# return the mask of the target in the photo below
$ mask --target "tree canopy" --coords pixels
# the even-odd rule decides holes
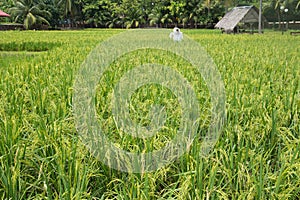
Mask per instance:
[[[185,27],[197,28],[198,27],[210,27],[220,19],[227,11],[233,7],[243,5],[254,5],[258,6],[259,1],[249,0],[160,0],[2,0],[0,3],[0,9],[12,15],[12,20],[24,24],[26,28],[33,28],[43,24],[47,24],[54,28],[64,26],[68,26],[72,27],[76,26],[103,27],[110,27],[129,28],[155,26],[158,27],[165,27],[177,25]],[[269,0],[263,2],[263,12],[269,21],[280,21],[284,14],[286,20],[300,20],[300,0]],[[288,13],[283,13],[282,6],[288,9]]]

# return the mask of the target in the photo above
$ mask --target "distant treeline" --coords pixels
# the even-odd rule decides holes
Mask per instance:
[[[0,9],[12,15],[10,19],[0,19],[3,21],[13,21],[24,24],[25,28],[29,29],[42,27],[41,24],[48,24],[51,28],[64,27],[91,27],[128,28],[156,26],[157,27],[167,27],[176,25],[182,27],[197,28],[201,27],[212,28],[228,10],[236,6],[251,5],[259,6],[258,0],[180,0],[178,1],[172,0],[82,0],[2,0],[0,3]],[[263,13],[269,21],[300,20],[300,0],[273,0],[271,1],[263,1]]]

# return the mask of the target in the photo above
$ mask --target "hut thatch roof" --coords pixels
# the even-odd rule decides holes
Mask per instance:
[[[239,6],[241,7],[236,7],[231,10],[227,13],[225,15],[215,26],[215,28],[223,29],[228,30],[232,30],[236,27],[238,23],[242,22],[243,23],[253,23],[258,22],[259,16],[259,10],[254,6]],[[265,21],[267,20],[263,17],[262,20]]]

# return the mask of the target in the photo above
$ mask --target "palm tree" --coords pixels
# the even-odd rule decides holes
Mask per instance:
[[[282,29],[283,27],[283,14],[282,7],[284,8],[288,6],[290,3],[290,1],[288,0],[283,0],[285,1],[279,0],[271,0],[271,1],[268,7],[274,9],[275,13],[276,12],[279,24],[279,27],[277,28]]]
[[[165,16],[164,14],[161,20],[161,23],[165,25],[166,29],[168,26],[168,24],[175,22],[173,21],[173,17],[170,13],[166,13]]]
[[[167,7],[169,11],[169,13],[171,16],[172,22],[176,24],[177,27],[178,25],[183,19],[183,17],[182,17],[184,13],[185,2],[177,1],[171,1],[169,6]]]
[[[206,16],[205,22],[207,25],[212,23],[214,17],[213,16],[214,13],[213,12],[214,6],[215,8],[217,4],[218,5],[219,2],[218,1],[208,0],[204,0],[202,4],[203,7],[205,12]],[[235,1],[231,1],[231,3],[233,2]]]
[[[32,28],[33,26],[38,24],[45,23],[49,25],[49,23],[45,18],[46,16],[50,16],[51,15],[48,11],[41,9],[41,4],[37,3],[36,3],[32,0],[15,0],[14,3],[14,7],[11,8],[10,11],[15,18],[15,21],[22,19],[25,28],[28,29]]]
[[[126,17],[126,21],[125,22],[126,28],[137,27],[139,27],[140,24],[145,22],[144,18],[143,17],[143,13],[138,9],[133,9],[131,10],[130,11],[129,16]]]
[[[225,9],[225,13],[228,12],[229,9],[237,5],[238,4],[237,0],[220,0],[219,3],[222,3],[224,5]]]
[[[150,13],[149,16],[150,22],[150,26],[156,25],[156,28],[161,27],[161,25],[163,17],[164,17],[162,13]]]
[[[9,8],[13,7],[14,3],[13,0],[2,0],[0,3],[0,9],[5,12],[6,12],[10,9]]]
[[[198,0],[190,0],[186,2],[185,13],[184,17],[186,18],[182,19],[190,22],[190,27],[193,28],[191,27],[197,28],[197,24],[199,21],[199,17],[201,14],[202,10],[202,6],[200,1]]]
[[[115,7],[114,12],[115,16],[119,19],[115,19],[116,22],[122,25],[122,29],[123,28],[125,24],[126,28],[136,27],[139,27],[140,24],[145,22],[145,19],[144,14],[141,8],[143,8],[142,7],[141,3],[137,0],[123,0]]]
[[[80,9],[81,11],[80,4],[83,3],[79,1],[77,2],[74,0],[58,0],[58,1],[57,5],[61,7],[63,10],[63,14],[65,18],[70,20],[69,26],[73,26],[74,24],[76,15],[80,15]]]
[[[110,11],[113,10],[113,4],[109,1],[98,1],[92,3],[86,4],[82,10],[83,14],[85,19],[88,24],[92,24],[97,27],[100,26],[104,26],[108,24],[106,23],[110,24],[113,15],[114,14]]]
[[[73,7],[74,3],[74,1],[72,0],[59,0],[58,3],[58,5],[63,7],[64,11],[64,14],[67,15],[72,12]]]
[[[157,26],[155,27],[161,27],[161,23],[163,23],[163,19],[167,9],[163,4],[164,3],[158,2],[157,3],[153,3],[154,6],[151,11],[149,15],[150,25],[150,26],[155,25]]]

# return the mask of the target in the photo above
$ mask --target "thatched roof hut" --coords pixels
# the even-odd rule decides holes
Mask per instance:
[[[259,9],[254,6],[239,6],[241,7],[236,7],[231,10],[227,13],[225,15],[215,26],[215,28],[217,28],[225,30],[226,32],[229,31],[234,31],[239,23],[244,23],[244,24],[248,23],[252,25],[255,23],[258,23],[259,19]],[[266,20],[262,15],[262,21],[265,22],[266,22]]]

